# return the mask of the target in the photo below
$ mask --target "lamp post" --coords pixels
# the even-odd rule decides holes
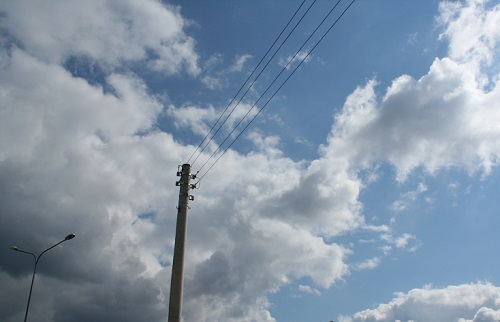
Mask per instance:
[[[33,272],[31,284],[29,294],[26,310],[25,315],[24,322],[28,321],[27,320],[28,313],[30,302],[35,275],[37,267],[38,262],[42,255],[51,249],[68,240],[69,240],[73,239],[76,235],[72,233],[72,234],[67,235],[63,240],[48,248],[39,254],[38,257],[34,254],[30,252],[22,250],[15,246],[11,246],[10,248],[15,251],[20,252],[27,254],[32,255],[35,260],[34,270]]]

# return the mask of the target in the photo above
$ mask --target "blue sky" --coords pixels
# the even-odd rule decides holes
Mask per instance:
[[[332,6],[332,1],[318,0],[208,146],[191,165],[204,176],[190,203],[184,286],[184,321],[496,321],[500,320],[499,225],[500,92],[499,87],[500,3],[491,0],[445,1],[356,1],[273,99],[212,168],[211,164],[239,132],[230,133]],[[73,232],[77,237],[48,252],[39,263],[30,310],[31,321],[166,321],[178,192],[175,185],[177,166],[186,162],[302,1],[101,1],[84,2],[3,1],[0,5],[0,185],[0,263],[1,321],[22,320],[32,272],[31,257],[8,249],[11,244],[37,254]],[[350,2],[343,0],[327,22],[328,27]],[[301,53],[309,50],[325,30],[324,26]],[[262,107],[276,86],[255,106]],[[306,0],[299,13],[314,2]],[[230,141],[217,150],[227,135]]]

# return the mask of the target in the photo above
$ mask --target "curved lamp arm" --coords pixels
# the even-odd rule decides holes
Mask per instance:
[[[29,295],[26,309],[24,321],[25,322],[27,321],[28,312],[29,308],[32,291],[33,286],[38,262],[43,254],[62,243],[68,240],[70,240],[76,237],[76,235],[72,233],[68,235],[61,241],[48,248],[42,252],[37,256],[34,254],[30,252],[20,249],[16,246],[12,246],[9,248],[15,251],[27,254],[32,255],[35,261],[34,269],[33,273],[32,278]]]

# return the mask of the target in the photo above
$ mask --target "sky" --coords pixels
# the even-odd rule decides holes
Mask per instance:
[[[45,253],[38,263],[29,312],[29,321],[167,321],[171,270],[178,199],[177,168],[188,161],[197,177],[189,206],[184,282],[183,321],[433,321],[486,322],[500,321],[500,233],[500,167],[500,3],[492,0],[438,1],[404,1],[376,0],[341,1],[320,27],[316,28],[337,2],[324,0],[192,1],[167,0],[23,1],[0,1],[0,299],[0,321],[20,321],[24,316],[34,264],[32,256],[8,249],[12,245],[37,255],[72,232],[77,236]]]

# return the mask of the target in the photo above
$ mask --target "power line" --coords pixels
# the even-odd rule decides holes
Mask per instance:
[[[200,157],[202,153],[215,136],[233,113],[237,107],[259,78],[270,63],[292,34],[316,2],[316,0],[314,0],[293,28],[275,51],[273,55],[269,59],[265,65],[241,97],[230,112],[225,119],[220,125],[216,132],[214,133],[209,141],[200,152],[193,163]],[[229,137],[239,125],[246,117],[253,108],[255,106],[252,106],[242,119],[238,123],[236,126],[217,148],[216,151],[220,150],[220,147]],[[258,102],[267,91],[267,89],[257,101]],[[209,158],[202,167],[206,164],[211,157]]]
[[[288,67],[291,64],[307,43],[313,36],[342,0],[338,0],[334,6],[323,19],[318,25],[308,38],[304,41],[300,47],[295,53],[288,61],[286,65],[284,65],[279,73],[267,87],[265,90],[246,113],[240,120],[233,128],[230,132],[219,145],[218,147],[211,155],[201,167],[199,170],[200,172],[205,166],[215,155],[221,148],[221,147],[229,138],[234,132],[250,113],[258,103],[265,95]]]
[[[266,102],[240,132],[219,156],[203,175],[200,177],[198,182],[200,182],[236,141],[262,111],[293,75],[307,58],[310,56],[313,51],[323,40],[354,3],[357,0],[352,0],[339,16],[326,31],[309,51],[307,54],[299,63],[282,83],[271,96]],[[339,0],[323,20],[318,26],[313,33],[317,30],[326,19],[337,6],[341,0]],[[232,134],[236,128],[241,122],[240,121],[230,134]],[[218,150],[216,150],[209,159],[210,160]],[[295,57],[300,50],[296,54],[289,62],[290,63]],[[249,111],[255,107],[257,102],[256,102]],[[304,44],[310,39],[312,35],[311,35]],[[202,168],[207,164],[208,160],[202,167]],[[250,113],[248,111],[245,117]],[[287,64],[285,68],[289,65]],[[277,77],[279,77],[280,73]]]
[[[259,62],[231,100],[219,117],[210,130],[206,135],[192,154],[186,163],[190,163],[189,162],[201,147],[212,132],[218,123],[237,97],[259,67],[280,38],[293,20],[304,4],[307,0],[303,0],[292,16],[271,45],[266,52],[262,57]],[[236,105],[216,131],[204,146],[201,150],[196,158],[194,159],[193,164],[195,163],[198,158],[203,152],[208,145],[226,122],[235,109],[265,69],[269,63],[268,62],[252,83]],[[278,51],[286,40],[287,40],[291,33],[288,36],[278,49]],[[307,13],[312,5],[311,5],[306,12]],[[296,28],[298,24],[297,24],[292,31]],[[275,53],[270,60],[274,57]],[[299,22],[302,20],[303,16]]]

